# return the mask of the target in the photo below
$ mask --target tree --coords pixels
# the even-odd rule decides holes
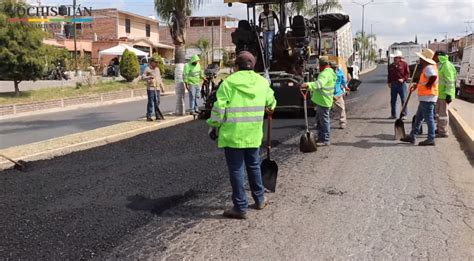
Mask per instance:
[[[202,65],[206,66],[209,62],[209,55],[211,51],[210,49],[211,47],[209,40],[204,38],[200,38],[197,42],[191,45],[199,50],[201,54],[200,57],[203,58],[204,62],[204,64]]]
[[[44,53],[42,41],[45,33],[40,29],[34,28],[22,23],[14,23],[7,20],[14,15],[5,11],[25,3],[13,1],[2,1],[0,5],[0,79],[5,80],[9,80],[14,82],[15,95],[17,98],[20,94],[19,83],[25,80],[36,80],[42,77],[46,63],[40,54]]]
[[[186,31],[187,17],[191,14],[191,10],[198,7],[202,5],[203,0],[155,0],[155,8],[158,14],[161,18],[169,21],[168,24],[170,29],[170,33],[174,43],[175,47],[175,57],[176,71],[175,76],[182,73],[184,67],[185,57]],[[174,77],[177,84],[183,82],[182,77]]]
[[[375,60],[377,56],[376,51],[376,44],[375,46],[376,36],[373,34],[366,34],[365,32],[363,36],[361,31],[356,33],[355,42],[354,40],[355,49],[360,51],[361,55],[363,52],[364,56],[360,58],[371,60]]]
[[[339,2],[338,0],[327,0],[323,2],[321,1],[320,0],[317,7],[315,2],[315,4],[311,4],[311,1],[307,2],[307,0],[303,0],[305,1],[294,3],[297,5],[301,8],[300,10],[304,15],[312,17],[316,15],[316,8],[319,8],[319,13],[322,14],[327,13],[331,11],[338,11],[342,10],[342,6]]]
[[[161,76],[162,75],[166,74],[165,73],[165,66],[163,60],[163,59],[158,53],[154,53],[152,57],[157,61],[157,67],[159,68]]]
[[[140,75],[140,68],[138,60],[136,54],[126,49],[122,55],[122,58],[120,62],[120,75],[125,78],[128,82],[131,82]]]

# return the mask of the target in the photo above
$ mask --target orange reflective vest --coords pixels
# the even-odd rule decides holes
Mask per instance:
[[[420,79],[417,85],[418,92],[418,96],[438,96],[438,77],[436,80],[432,85],[430,89],[426,86],[428,82],[429,78],[425,75],[426,66],[420,76]],[[436,71],[438,76],[438,72],[437,65],[433,65]]]

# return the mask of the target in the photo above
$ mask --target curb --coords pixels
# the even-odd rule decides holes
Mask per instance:
[[[463,119],[454,108],[450,107],[449,110],[450,124],[457,137],[463,143],[461,143],[467,153],[472,157],[474,157],[474,130],[470,128],[470,127]]]
[[[127,122],[109,126],[85,132],[68,135],[61,137],[29,144],[22,145],[1,150],[0,153],[4,154],[11,157],[16,161],[22,160],[29,161],[43,160],[65,155],[75,152],[101,146],[111,143],[126,139],[145,133],[173,126],[194,120],[194,116],[189,115],[185,116],[177,117],[156,124],[150,123],[143,120],[131,122]],[[4,170],[13,166],[12,162],[0,158],[0,171]],[[89,139],[92,134],[92,137],[95,133],[110,132],[115,132],[105,136]],[[43,148],[47,149],[35,152],[29,147]],[[127,126],[129,130],[123,131],[119,129]],[[137,129],[135,125],[143,125]],[[20,151],[28,151],[26,155]],[[53,148],[48,149],[48,146]],[[68,145],[63,146],[64,143]]]
[[[148,99],[146,95],[142,96],[138,96],[129,98],[119,99],[115,99],[110,101],[96,102],[91,102],[74,105],[63,107],[59,107],[48,109],[43,109],[32,111],[22,113],[18,113],[0,116],[0,120],[4,120],[11,119],[28,116],[32,116],[51,113],[68,111],[73,110],[98,107],[129,102],[139,101]],[[163,97],[175,95],[175,91],[168,91],[160,96]]]
[[[376,66],[375,66],[371,68],[366,70],[359,73],[359,75],[363,75],[373,71],[378,67]]]

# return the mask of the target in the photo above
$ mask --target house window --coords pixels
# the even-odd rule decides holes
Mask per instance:
[[[131,29],[131,23],[130,19],[125,19],[125,29],[126,33],[130,33],[131,32],[130,27]]]
[[[211,18],[209,19],[210,18],[206,19],[206,26],[220,26],[220,19]]]
[[[203,27],[204,25],[204,19],[202,18],[191,18],[190,21],[190,27]]]
[[[146,37],[150,37],[150,25],[148,24],[146,24]]]

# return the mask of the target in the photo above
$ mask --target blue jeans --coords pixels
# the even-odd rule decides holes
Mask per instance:
[[[404,103],[407,96],[407,86],[405,82],[404,83],[400,83],[397,81],[391,83],[391,116],[397,117],[397,111],[396,113],[397,105],[397,96],[400,96],[400,99],[403,106],[403,102]],[[405,109],[402,113],[403,116],[407,116],[407,108],[405,108]]]
[[[246,213],[248,207],[248,203],[245,189],[244,178],[244,169],[246,169],[252,196],[256,204],[260,204],[263,203],[264,197],[264,190],[260,167],[260,161],[259,148],[249,148],[243,149],[225,148],[225,155],[230,177],[230,180],[232,188],[232,199],[235,210],[241,213]]]
[[[275,33],[274,31],[266,31],[264,32],[263,33],[263,38],[265,46],[265,52],[267,58],[268,56],[268,60],[272,60],[272,43]]]
[[[318,105],[316,105],[316,127],[318,134],[318,142],[330,143],[330,108],[322,107]]]
[[[156,117],[159,117],[158,111],[158,107],[160,103],[160,91],[156,90],[149,90],[147,89],[148,102],[147,105],[147,112],[146,116],[148,117],[152,117],[153,113],[155,113]]]
[[[434,114],[435,102],[422,102],[422,100],[419,104],[416,115],[416,120],[410,134],[413,138],[416,138],[416,133],[421,127],[423,120],[427,123],[428,127],[428,138],[426,138],[430,141],[434,141],[435,137],[435,118]]]
[[[198,111],[199,107],[198,106],[198,102],[197,102],[200,97],[200,89],[198,85],[189,85],[190,87],[188,94],[189,92],[189,98],[190,108],[191,112]]]

